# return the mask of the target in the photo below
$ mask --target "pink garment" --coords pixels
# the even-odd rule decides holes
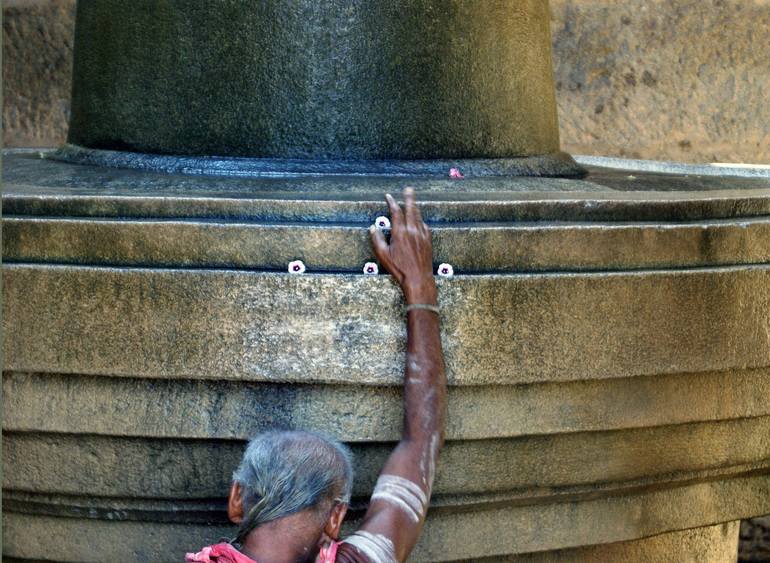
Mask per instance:
[[[197,553],[187,553],[185,557],[185,563],[258,563],[244,555],[227,542],[205,547]],[[336,555],[339,543],[334,542],[320,550],[316,563],[334,563],[336,559]]]
[[[335,563],[336,559],[337,550],[341,542],[333,542],[327,546],[321,549],[315,563]]]
[[[186,563],[258,563],[240,552],[228,543],[220,543],[215,545],[205,547],[197,553],[186,553],[185,560]]]

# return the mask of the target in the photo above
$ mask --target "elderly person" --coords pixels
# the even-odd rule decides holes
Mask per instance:
[[[196,554],[188,554],[186,561],[220,563],[281,563],[315,561],[326,563],[390,563],[406,560],[417,541],[426,517],[439,451],[444,442],[446,385],[440,337],[436,287],[432,271],[431,237],[415,203],[413,189],[404,190],[405,205],[403,211],[390,195],[386,196],[392,223],[390,242],[386,240],[381,230],[371,228],[372,242],[377,259],[401,286],[407,306],[407,349],[404,388],[404,426],[402,439],[385,463],[371,497],[365,517],[356,531],[342,541],[337,541],[350,498],[353,474],[349,452],[345,446],[308,432],[271,432],[260,435],[250,443],[235,474],[228,501],[228,516],[239,528],[237,541],[208,547]]]

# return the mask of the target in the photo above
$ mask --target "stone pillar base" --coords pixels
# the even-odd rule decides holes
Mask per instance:
[[[486,563],[499,562],[524,563],[606,563],[622,561],[628,563],[669,563],[675,561],[679,563],[734,563],[737,557],[738,537],[740,522],[736,521],[724,524],[662,534],[639,540],[529,554],[500,558],[486,558],[479,560]]]
[[[372,257],[366,228],[386,210],[382,194],[412,185],[433,232],[435,261],[452,263],[456,277],[439,281],[444,349],[450,386],[447,438],[424,532],[409,561],[416,563],[518,556],[590,561],[719,561],[708,535],[661,535],[770,513],[770,310],[770,179],[760,176],[714,176],[714,168],[628,162],[615,169],[590,166],[586,179],[465,176],[464,180],[368,176],[227,177],[121,169],[59,162],[35,152],[5,153],[3,161],[3,546],[5,558],[92,563],[127,560],[177,563],[182,554],[232,534],[223,501],[246,440],[269,428],[310,428],[351,443],[357,470],[352,521],[361,514],[381,467],[401,433],[404,343],[403,298],[388,276],[363,276],[362,265]],[[303,259],[308,273],[290,276],[287,263]]]

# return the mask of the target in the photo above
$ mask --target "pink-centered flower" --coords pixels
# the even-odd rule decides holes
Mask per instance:
[[[288,263],[288,272],[292,274],[301,274],[305,273],[306,269],[305,264],[300,260],[296,260]]]
[[[459,168],[451,168],[449,172],[449,177],[453,179],[463,179],[464,177]]]
[[[447,263],[443,263],[438,266],[437,271],[437,275],[447,278],[451,278],[454,274],[453,267]]]
[[[382,230],[387,230],[391,228],[391,223],[388,217],[380,216],[375,219],[375,227]]]
[[[363,273],[366,275],[378,275],[379,272],[377,263],[372,262],[366,262],[363,268]]]

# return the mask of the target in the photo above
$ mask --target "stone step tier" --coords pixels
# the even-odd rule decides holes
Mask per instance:
[[[584,180],[486,177],[457,180],[415,177],[299,176],[242,178],[168,174],[62,163],[29,151],[4,155],[3,282],[3,499],[4,555],[17,560],[46,559],[55,549],[61,561],[179,560],[179,554],[233,533],[224,516],[224,494],[246,439],[265,428],[313,428],[350,443],[357,468],[353,520],[360,515],[382,462],[400,433],[405,333],[402,297],[388,275],[363,276],[363,262],[372,259],[366,228],[386,210],[382,194],[413,185],[434,237],[435,261],[454,264],[455,278],[439,280],[443,338],[449,383],[449,426],[428,523],[413,561],[477,559],[534,561],[546,551],[558,550],[575,560],[596,560],[596,548],[620,561],[625,553],[672,554],[673,545],[699,545],[727,555],[737,540],[737,519],[770,513],[770,179],[596,168]],[[289,275],[285,267],[294,258],[306,262],[307,274]],[[81,537],[60,549],[56,537]]]

